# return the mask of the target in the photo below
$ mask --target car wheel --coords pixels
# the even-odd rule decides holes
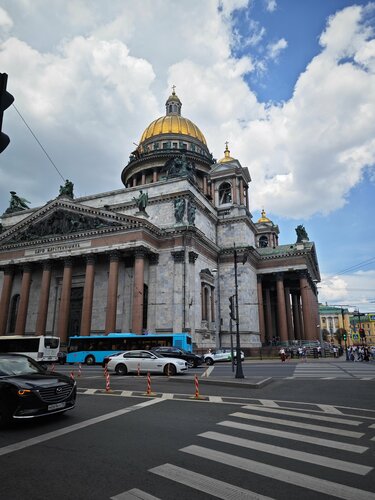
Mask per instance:
[[[127,373],[127,368],[124,364],[120,363],[121,364],[116,365],[115,370],[116,374],[122,376],[126,375]]]
[[[168,363],[164,368],[164,374],[167,376],[172,376],[176,375],[177,370],[176,369],[175,365]]]
[[[196,366],[195,362],[191,360],[187,360],[187,362],[188,368],[192,368]]]
[[[89,365],[90,366],[95,364],[95,360],[94,356],[90,355],[86,357],[85,361],[86,365]]]
[[[206,359],[205,361],[207,365],[213,365],[214,363],[214,362],[212,358],[206,358]]]

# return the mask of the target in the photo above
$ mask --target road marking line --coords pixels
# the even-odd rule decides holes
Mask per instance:
[[[213,370],[214,370],[214,366],[211,366],[207,368],[206,369],[203,373],[200,378],[202,378],[209,377]]]
[[[303,418],[308,418],[314,420],[325,421],[335,423],[357,426],[363,423],[361,421],[349,420],[345,420],[342,418],[337,418],[319,414],[320,415],[298,412],[300,411],[293,411],[285,410],[279,406],[279,409],[271,408],[267,408],[259,406],[253,405],[247,405],[242,408],[248,410],[253,410],[270,413],[273,413],[291,416],[295,416]]]
[[[173,399],[174,395],[170,393],[162,393],[161,398],[164,399]]]
[[[149,494],[143,491],[136,488],[133,489],[128,491],[127,491],[113,497],[111,497],[111,500],[160,500],[159,498]]]
[[[117,410],[113,412],[96,417],[76,424],[29,439],[0,448],[0,456],[1,456],[44,442],[92,425],[126,414],[163,401],[162,399],[151,399],[124,409]]]
[[[319,477],[315,477],[270,465],[265,464],[248,459],[240,457],[194,445],[179,450],[201,458],[210,460],[266,477],[285,482],[294,486],[298,486],[328,495],[328,496],[341,498],[347,500],[369,500],[375,498],[372,492],[363,490],[326,480]]]
[[[300,422],[288,420],[278,419],[261,415],[248,414],[240,412],[230,414],[230,416],[240,418],[265,422],[292,427],[303,429],[311,430],[319,432],[337,435],[341,435],[347,437],[356,438],[360,438],[364,436],[364,433],[354,431],[350,431],[345,429],[339,429]]]
[[[370,428],[375,428],[375,424],[373,424],[368,427]]]
[[[97,389],[86,389],[84,393],[84,394],[89,395],[95,394]]]
[[[271,500],[270,498],[259,494],[213,478],[167,463],[152,469],[148,471],[163,477],[185,485],[220,499],[227,500]]]
[[[219,403],[223,402],[222,401],[222,397],[216,396],[208,396],[210,402]]]
[[[124,390],[121,392],[121,396],[129,397],[132,396],[133,392],[134,391],[128,391]]]
[[[363,377],[359,380],[365,381],[367,380],[371,380],[374,378],[372,377]]]
[[[336,408],[337,407],[331,405],[317,404],[318,407],[322,409],[325,413],[338,414],[342,415],[342,412]]]
[[[268,407],[276,408],[280,408],[280,407],[275,401],[271,400],[267,400],[259,399],[259,401],[263,406]]]
[[[361,475],[366,475],[374,468],[350,462],[340,460],[300,451],[290,449],[283,447],[268,444],[256,441],[240,438],[233,436],[210,431],[198,435],[202,437],[242,447],[293,459],[334,469]]]
[[[252,426],[254,425],[240,423],[229,421],[224,421],[217,424],[220,425],[232,428],[239,429],[262,434],[270,435],[293,440],[331,448],[343,450],[356,453],[363,453],[368,450],[368,447],[361,446],[343,442],[329,440],[327,439],[316,438],[308,435],[304,435],[262,427]]]

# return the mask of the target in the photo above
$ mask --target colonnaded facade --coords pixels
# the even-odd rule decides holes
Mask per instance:
[[[265,214],[255,223],[249,210],[249,186],[251,179],[248,169],[231,156],[227,143],[222,160],[214,161],[201,131],[193,122],[181,115],[181,102],[174,90],[166,101],[166,114],[152,122],[144,131],[139,144],[121,174],[123,189],[74,199],[73,184],[68,180],[56,198],[41,207],[32,208],[12,190],[10,206],[1,217],[0,250],[0,335],[51,334],[66,342],[70,336],[115,332],[155,333],[190,332],[196,349],[230,345],[229,302],[235,291],[235,273],[237,277],[239,331],[242,349],[257,347],[277,337],[282,341],[298,339],[315,339],[319,337],[319,322],[316,284],[320,278],[315,248],[302,225],[297,228],[297,242],[279,246],[279,228]]]

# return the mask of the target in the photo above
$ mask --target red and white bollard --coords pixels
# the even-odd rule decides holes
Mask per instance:
[[[78,377],[82,376],[81,375],[81,363],[79,363],[78,368]]]
[[[137,368],[137,376],[140,376],[140,363],[138,363]]]
[[[74,380],[75,380],[74,371],[71,371],[70,376],[71,379]]]
[[[107,370],[106,375],[106,392],[111,392],[110,383],[110,376]]]
[[[52,363],[50,372],[53,373],[55,370],[55,363]]]
[[[108,372],[107,363],[106,365],[105,363],[104,368],[104,376],[106,379]]]
[[[197,375],[195,375],[195,398],[199,398],[199,383]]]
[[[151,387],[151,377],[149,372],[147,372],[147,391],[145,394],[145,395],[150,396],[156,395],[152,392]]]

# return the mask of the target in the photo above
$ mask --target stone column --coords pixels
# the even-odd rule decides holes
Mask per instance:
[[[24,266],[22,279],[19,305],[15,328],[15,335],[24,335],[27,316],[28,307],[30,291],[32,271],[32,266],[28,264]]]
[[[240,201],[240,205],[244,205],[244,187],[243,180],[241,177],[239,180],[239,187]]]
[[[134,176],[132,180],[132,186],[135,187],[136,187],[137,183],[137,179],[135,175]]]
[[[8,320],[9,308],[12,286],[13,285],[14,269],[12,266],[10,266],[4,269],[4,277],[3,284],[0,301],[0,335],[6,335],[6,329]]]
[[[145,249],[141,247],[141,248],[136,249],[135,253],[134,270],[134,279],[133,298],[132,321],[132,329],[133,333],[142,334],[143,326],[143,317],[144,295],[144,267],[145,261],[144,261],[146,253]]]
[[[309,297],[310,293],[310,287],[308,281],[306,272],[302,272],[300,275],[300,285],[302,304],[302,310],[304,329],[305,339],[310,340],[314,339],[315,335],[315,328],[312,328],[311,314]]]
[[[43,264],[43,270],[39,302],[35,332],[36,335],[45,335],[48,309],[50,288],[51,280],[51,273],[52,265],[51,261],[45,261]]]
[[[277,301],[278,323],[278,328],[280,339],[283,342],[288,341],[287,321],[286,314],[285,296],[283,278],[283,274],[279,272],[276,276]]]
[[[297,340],[301,340],[302,336],[301,335],[300,312],[299,297],[296,292],[292,293],[292,303],[293,317],[294,329],[295,339]]]
[[[183,331],[185,315],[185,306],[184,297],[185,299],[184,281],[186,277],[184,277],[185,255],[185,250],[171,251],[174,262],[173,273],[173,282],[171,282],[173,302],[172,310],[173,310],[173,332],[179,332]],[[206,301],[206,306],[207,316],[209,316],[209,306]]]
[[[59,312],[58,319],[57,331],[60,338],[61,342],[67,342],[68,338],[68,329],[70,310],[71,284],[72,286],[72,272],[73,262],[71,258],[66,258],[68,259],[64,259],[64,265],[63,278],[61,292]]]
[[[142,173],[141,182],[142,186],[145,185],[146,181],[146,177],[144,172]]]
[[[84,289],[83,296],[82,312],[81,321],[81,326],[80,335],[85,336],[90,335],[91,327],[92,313],[93,295],[94,289],[95,267],[95,257],[90,255],[91,256],[86,257],[86,268]]]
[[[108,280],[107,303],[106,313],[105,328],[105,334],[111,333],[116,331],[117,302],[118,282],[119,263],[120,255],[118,251],[114,251],[110,253],[109,273]]]
[[[158,178],[158,176],[157,169],[154,169],[153,172],[153,183],[157,182]]]
[[[289,340],[294,340],[295,336],[293,328],[292,316],[290,298],[290,291],[289,287],[284,288],[285,292],[285,296],[286,312],[288,335]]]
[[[266,287],[265,291],[266,301],[266,327],[265,336],[268,340],[272,340],[274,332],[273,333],[272,319],[271,300],[270,293],[270,289]]]
[[[237,179],[235,176],[232,181],[232,194],[233,204],[237,204],[238,202],[238,192]]]
[[[262,276],[258,274],[257,279],[257,288],[258,304],[259,324],[260,336],[260,340],[263,344],[265,341],[265,321],[264,314],[263,295],[262,280]]]
[[[208,191],[207,184],[207,179],[206,175],[204,175],[203,180],[203,191],[204,195],[207,195]]]

